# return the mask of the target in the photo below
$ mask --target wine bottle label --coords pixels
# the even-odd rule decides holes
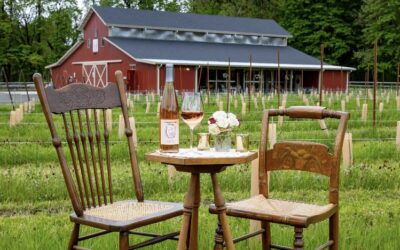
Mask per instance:
[[[166,145],[175,145],[179,144],[179,120],[177,119],[173,120],[169,120],[161,119],[161,144]]]

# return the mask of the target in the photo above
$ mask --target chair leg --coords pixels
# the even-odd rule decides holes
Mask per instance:
[[[302,250],[304,249],[303,232],[303,228],[297,227],[295,227],[294,232],[294,250]]]
[[[78,241],[80,228],[80,224],[75,223],[73,229],[71,233],[68,249],[68,250],[72,250],[74,246],[78,245]]]
[[[220,220],[219,221],[219,217],[218,219],[217,228],[215,231],[215,241],[214,250],[222,250],[223,248],[224,241],[223,232]]]
[[[262,249],[265,250],[270,250],[271,241],[271,237],[270,224],[269,222],[262,221],[261,224],[262,229],[264,229],[265,230],[263,234],[262,235]]]
[[[328,248],[331,250],[338,250],[339,248],[339,216],[338,212],[329,218],[329,238],[331,241],[332,239],[334,243]]]
[[[119,249],[122,250],[128,250],[129,248],[129,236],[128,232],[120,232],[119,239]]]

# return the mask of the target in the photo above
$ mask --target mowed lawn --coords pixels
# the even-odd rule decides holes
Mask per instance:
[[[67,194],[49,132],[38,103],[34,112],[25,114],[23,122],[10,129],[8,124],[10,105],[0,105],[0,249],[66,249],[72,227],[69,217],[72,207]],[[395,148],[396,124],[400,119],[400,113],[396,106],[395,91],[380,92],[378,103],[382,101],[384,105],[383,113],[377,110],[377,124],[375,129],[372,125],[372,103],[362,91],[359,103],[368,103],[368,122],[361,121],[361,108],[357,106],[356,97],[361,93],[354,89],[349,96],[345,109],[351,113],[348,131],[352,133],[353,141],[353,165],[346,169],[341,168],[340,201],[340,249],[400,249],[400,149]],[[132,97],[134,108],[130,110],[130,114],[135,117],[138,140],[138,153],[143,184],[146,199],[178,202],[182,202],[187,188],[189,174],[177,173],[169,183],[167,168],[160,164],[151,163],[144,160],[144,153],[157,149],[158,145],[158,132],[157,101],[151,103],[150,112],[145,114],[146,106],[144,95],[138,100]],[[275,172],[271,176],[271,195],[275,198],[292,199],[323,204],[327,199],[327,181],[325,177],[304,173]],[[111,151],[113,164],[113,182],[115,194],[118,199],[134,199],[133,187],[125,140],[117,137],[119,111],[115,110],[112,115],[114,123],[110,140],[112,141]],[[316,121],[285,119],[282,125],[277,126],[277,141],[291,138],[328,143],[331,147],[336,133],[332,128],[338,125],[337,121],[326,121],[330,134],[325,135]],[[257,96],[257,106],[252,100],[250,110],[245,114],[241,113],[241,102],[239,96],[234,97],[238,102],[237,108],[231,101],[231,111],[237,114],[241,121],[241,125],[235,132],[250,132],[251,148],[257,149],[261,124],[262,108],[277,107],[277,96]],[[229,168],[219,175],[222,190],[227,202],[249,197],[250,193],[250,169],[248,165],[240,165]],[[212,249],[217,218],[208,213],[208,206],[213,200],[210,177],[202,174],[202,200],[200,212],[199,249]],[[328,230],[327,222],[305,229],[305,239],[306,249],[312,249],[327,239]],[[118,234],[110,234],[93,240],[84,241],[83,246],[95,249],[118,249]],[[272,229],[272,239],[274,243],[291,244],[293,240],[293,228],[274,225]],[[146,228],[142,231],[165,232],[179,230],[181,220],[179,218]],[[218,109],[215,100],[218,96],[212,95],[204,106],[206,114],[201,126],[194,133],[207,131],[206,118]],[[248,232],[250,223],[246,220],[230,218],[229,222],[234,236]],[[335,110],[341,110],[341,100],[346,100],[345,95],[327,94],[323,105]],[[260,249],[259,239],[237,243],[237,249]],[[188,147],[189,128],[181,121],[181,147]],[[297,93],[288,95],[287,106],[304,104],[302,99]],[[176,249],[176,242],[172,241],[159,244],[149,249]],[[318,97],[315,95],[307,94],[310,105],[316,105]],[[131,236],[131,243],[145,239]],[[226,96],[222,95],[218,97],[226,104]],[[61,129],[61,120],[57,120],[57,126]],[[93,232],[93,230],[84,228],[83,232]],[[331,97],[331,106],[327,101]]]

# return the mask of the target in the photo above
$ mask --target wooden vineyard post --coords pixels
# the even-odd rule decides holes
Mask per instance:
[[[158,102],[157,107],[157,117],[159,117],[160,113],[161,106],[161,102]]]
[[[345,172],[348,173],[349,171],[349,169],[352,163],[353,158],[352,151],[352,134],[350,133],[345,133],[345,134],[342,151],[343,159],[343,164]]]
[[[112,111],[111,109],[107,109],[106,112],[106,125],[108,130],[111,131],[112,129]]]
[[[329,131],[326,124],[324,119],[320,119],[319,122],[319,123],[321,130],[325,131],[324,132],[327,136],[329,135]]]
[[[30,102],[30,112],[35,111],[35,104],[36,106],[35,100],[33,97]]]
[[[356,100],[357,107],[360,107],[360,97],[361,96],[357,95]]]
[[[303,96],[303,101],[306,106],[309,106],[309,102],[308,98],[304,95]]]
[[[281,116],[278,116],[278,125],[282,125],[283,123],[283,118],[285,117]],[[283,107],[281,106],[279,106],[279,110],[283,110]]]
[[[361,120],[363,121],[367,121],[368,113],[368,104],[364,103],[362,107]]]
[[[341,100],[341,111],[345,112],[345,108],[346,104],[345,100]]]
[[[223,102],[221,99],[218,103],[218,108],[221,112],[222,111],[224,110],[223,106]]]
[[[24,115],[23,111],[23,107],[20,105],[19,109],[18,107],[16,111],[17,115],[16,114],[17,118],[17,123],[20,123],[23,119]]]
[[[253,99],[255,110],[258,110],[258,105],[257,96],[254,96],[254,99]]]
[[[277,100],[278,106],[277,104],[278,108],[281,104],[280,101],[280,50],[278,46],[277,51],[277,63],[278,67],[277,74],[277,87],[275,89],[277,92]]]
[[[125,130],[125,126],[123,116],[122,114],[119,115],[118,130],[118,137],[119,139],[123,138]]]
[[[396,97],[397,111],[400,111],[400,95]]]
[[[287,93],[286,93],[282,95],[282,105],[280,105],[284,108],[286,108],[287,98]]]
[[[151,103],[148,101],[146,103],[146,108],[145,112],[146,114],[150,112]]]
[[[24,112],[28,112],[29,110],[29,105],[28,101],[26,102],[24,102],[23,105],[23,110]]]
[[[244,102],[242,102],[242,112],[241,110],[242,116],[244,116],[246,115],[246,103]]]
[[[176,170],[174,166],[172,165],[167,165],[168,181],[169,184],[172,184],[177,171]]]
[[[382,113],[384,108],[384,103],[382,102],[380,102],[379,107],[379,112]]]
[[[270,123],[269,126],[268,133],[269,143],[269,147],[272,148],[273,148],[277,141],[277,134],[276,132],[277,128],[275,123]]]
[[[9,127],[14,127],[16,124],[17,123],[16,118],[16,111],[11,111],[10,114]]]
[[[263,111],[264,110],[266,109],[265,102],[265,96],[263,95],[261,99],[262,107]]]
[[[400,150],[400,121],[397,122],[396,137],[396,144],[398,149]]]
[[[321,106],[323,102],[322,96],[322,93],[324,77],[323,78],[324,70],[323,66],[324,54],[324,44],[321,44],[320,49],[320,71],[319,88],[319,102]]]
[[[129,100],[129,107],[134,113],[135,109],[135,108],[133,100]]]
[[[136,128],[135,121],[134,117],[129,117],[129,121],[132,132],[132,139],[135,147],[137,147],[138,144]]]

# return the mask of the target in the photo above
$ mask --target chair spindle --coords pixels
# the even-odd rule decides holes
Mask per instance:
[[[106,110],[107,109],[103,109],[103,119],[104,133],[104,137],[106,153],[107,172],[108,176],[108,180],[110,199],[110,203],[113,203],[112,180],[111,177],[111,169],[110,164],[111,160],[110,157],[109,138],[109,132],[107,127]]]
[[[68,112],[70,113],[71,124],[73,132],[73,136],[78,157],[80,167],[82,178],[82,180],[85,192],[85,195],[87,203],[87,208],[90,208],[91,206],[86,179],[85,174],[84,166],[83,165],[83,161],[80,148],[79,135],[78,135],[74,120],[72,111]]]
[[[104,201],[104,204],[107,205],[106,185],[104,173],[103,161],[101,145],[101,139],[99,126],[99,122],[97,114],[97,109],[93,112],[95,113],[94,117],[95,121],[95,131],[96,129],[95,135],[97,147],[98,157],[99,166],[100,170],[102,185],[102,189]]]
[[[84,154],[84,161],[85,161],[88,178],[90,190],[93,204],[92,202],[93,207],[96,207],[96,201],[95,197],[94,192],[90,168],[90,163],[87,149],[86,138],[87,140],[86,135],[84,131],[80,110],[77,110],[78,118],[80,133],[80,137]]]
[[[75,153],[73,146],[73,139],[70,134],[69,131],[67,120],[64,112],[62,115],[66,136],[67,141],[71,156],[74,170],[77,183],[79,191],[81,202],[83,209],[85,209],[85,204],[83,190],[82,191],[82,186],[79,174],[79,170],[77,165]]]
[[[94,140],[91,128],[91,125],[89,117],[89,110],[87,109],[85,109],[86,122],[87,126],[88,138],[90,147],[92,164],[93,166],[93,172],[95,181],[97,198],[98,200],[98,204],[100,207],[102,203],[100,197],[101,197],[99,185],[98,173],[96,163],[96,158],[94,146]],[[97,152],[100,153],[102,152]]]

